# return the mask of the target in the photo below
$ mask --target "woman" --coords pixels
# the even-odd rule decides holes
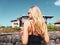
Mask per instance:
[[[49,38],[48,34],[47,27],[44,20],[40,10],[37,6],[32,6],[29,10],[28,14],[29,18],[29,19],[25,21],[24,26],[24,30],[22,32],[22,41],[23,45],[37,45],[35,44],[39,45],[43,45],[41,43],[42,39],[45,43],[48,43],[49,42]]]

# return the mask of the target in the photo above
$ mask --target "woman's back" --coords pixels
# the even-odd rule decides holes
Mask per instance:
[[[43,39],[41,36],[31,35],[29,35],[28,42],[28,44],[26,45],[43,45],[43,41],[42,43]]]
[[[29,21],[30,25],[28,29],[28,33],[30,33],[32,34],[28,36],[28,45],[40,45],[41,44],[42,45],[41,41],[44,39],[39,35],[38,35],[36,31],[33,32],[33,30],[32,25],[33,25],[31,21],[30,22]],[[30,31],[29,32],[29,30],[30,30]]]

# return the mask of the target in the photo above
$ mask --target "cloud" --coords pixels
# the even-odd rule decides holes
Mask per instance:
[[[60,0],[58,0],[54,2],[54,5],[59,6],[60,6]]]

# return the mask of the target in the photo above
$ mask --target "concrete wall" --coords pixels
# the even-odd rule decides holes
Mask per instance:
[[[17,32],[15,33],[1,33],[0,36],[0,45],[22,45],[21,40],[21,34]],[[49,33],[50,41],[47,45],[60,45],[60,32],[56,31],[57,32],[47,32]]]

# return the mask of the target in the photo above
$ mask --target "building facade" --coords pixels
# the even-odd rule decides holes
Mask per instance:
[[[23,16],[18,18],[15,20],[10,21],[12,22],[12,28],[17,27],[23,27],[24,21],[28,19],[28,16]],[[50,19],[54,17],[52,16],[43,16],[44,19],[46,24],[47,24],[47,19]]]
[[[22,27],[24,23],[24,21],[28,19],[28,16],[23,16],[16,19],[17,20],[13,20],[11,21],[12,25],[12,28],[17,27]]]

